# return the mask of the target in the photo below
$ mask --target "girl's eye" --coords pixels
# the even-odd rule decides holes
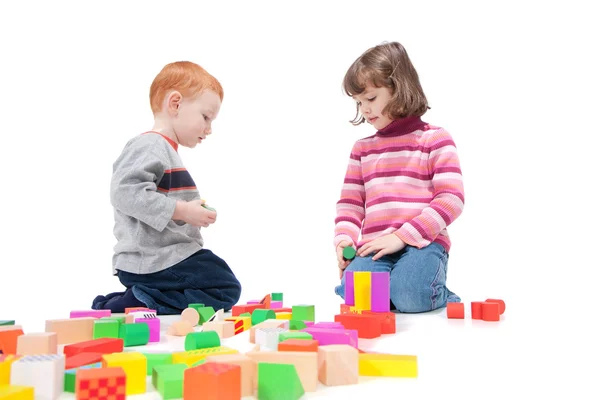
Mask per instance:
[[[208,121],[208,117],[205,115],[203,115],[205,121]]]
[[[375,95],[375,97],[368,99],[368,101],[374,101],[376,97]]]

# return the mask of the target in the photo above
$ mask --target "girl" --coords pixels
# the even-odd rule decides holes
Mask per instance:
[[[385,271],[390,273],[390,286],[391,308],[406,313],[426,312],[445,306],[447,302],[461,302],[460,298],[446,287],[447,264],[451,242],[446,228],[462,213],[464,202],[462,175],[454,141],[445,129],[431,125],[421,119],[429,107],[417,74],[403,46],[396,42],[377,45],[363,53],[349,68],[343,82],[344,91],[356,101],[357,113],[353,125],[369,122],[377,130],[374,135],[358,140],[353,147],[336,211],[334,244],[336,248],[341,284],[335,288],[335,293],[344,298],[345,271]],[[349,245],[356,249],[356,257],[352,260],[345,260],[342,250]]]

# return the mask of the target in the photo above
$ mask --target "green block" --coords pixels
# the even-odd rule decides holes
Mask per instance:
[[[119,332],[119,338],[122,338],[124,342],[124,347],[132,346],[145,345],[149,343],[150,334],[149,325],[145,323],[127,323],[125,324],[121,324]]]
[[[106,338],[119,338],[119,334],[120,328],[121,323],[117,320],[103,319],[98,319],[94,321],[93,332],[93,339]]]
[[[64,384],[63,388],[65,392],[71,393],[75,393],[76,375],[78,369],[102,368],[102,363],[97,363],[86,365],[76,368],[65,370],[64,377]]]
[[[243,313],[238,316],[243,317],[247,317],[245,316],[250,317],[251,317],[251,313],[247,312],[245,313]]]
[[[13,320],[0,320],[0,326],[2,326],[15,325],[15,321]]]
[[[310,333],[306,332],[288,332],[290,331],[286,332],[280,333],[279,337],[279,341],[281,342],[288,339],[302,339],[311,340],[314,338],[313,337]]]
[[[203,207],[211,211],[217,212],[215,211],[217,210],[212,207],[208,206],[205,204],[203,204],[202,207]]]
[[[291,319],[289,323],[289,329],[292,330],[301,330],[306,328],[306,324],[301,320],[295,320]]]
[[[162,396],[163,400],[183,398],[183,387],[184,371],[188,368],[186,364],[180,364],[174,364],[160,365],[155,367],[152,373],[152,384]]]
[[[272,293],[271,296],[271,300],[274,301],[283,301],[283,293]]]
[[[197,362],[191,365],[191,367],[196,367],[196,366],[204,364],[206,361],[206,359],[201,359],[203,360],[200,360]]]
[[[310,321],[315,322],[315,305],[296,305],[292,307],[292,320]]]
[[[198,309],[205,307],[205,305],[201,303],[190,303],[189,305],[188,303],[188,308],[193,308],[197,310],[198,312]]]
[[[199,332],[191,332],[186,335],[184,347],[186,351],[196,350],[200,349],[213,347],[217,347],[221,346],[220,337],[216,331],[203,331]]]
[[[346,260],[350,260],[354,259],[356,255],[356,251],[352,246],[348,246],[343,249],[343,258]]]
[[[213,307],[209,306],[201,307],[196,309],[200,315],[200,319],[199,324],[202,324],[212,317],[215,313],[215,311]]]
[[[258,365],[258,399],[263,400],[297,400],[301,398],[305,392],[302,385],[295,367],[293,364],[286,364],[266,363],[260,362]]]
[[[256,309],[252,312],[251,319],[251,323],[253,326],[264,321],[268,319],[276,319],[276,315],[274,311],[271,309]]]
[[[143,353],[147,360],[147,376],[152,375],[153,369],[156,366],[172,364],[172,353]]]

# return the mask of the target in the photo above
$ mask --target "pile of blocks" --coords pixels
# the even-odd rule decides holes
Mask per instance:
[[[110,311],[100,310],[73,311],[68,319],[46,321],[45,332],[27,333],[13,321],[0,321],[0,399],[55,399],[65,392],[73,393],[77,399],[124,399],[128,395],[147,393],[147,380],[164,399],[239,399],[248,395],[267,400],[299,399],[304,393],[317,391],[319,382],[327,386],[358,384],[360,376],[377,376],[415,378],[418,374],[416,356],[361,352],[358,339],[395,333],[395,314],[389,312],[389,293],[385,303],[379,292],[385,279],[377,275],[365,276],[355,272],[352,293],[332,321],[315,321],[315,305],[295,305],[283,308],[283,293],[271,293],[261,299],[234,306],[231,317],[225,317],[223,310],[215,310],[202,304],[190,304],[166,330],[166,335],[185,337],[183,349],[173,352],[151,352],[151,343],[161,341],[161,320],[152,309],[130,308],[123,314],[111,315]],[[246,354],[224,344],[226,339],[247,331],[254,348]],[[139,346],[146,346],[144,351],[135,350]]]
[[[500,321],[500,317],[505,311],[506,307],[505,302],[501,299],[488,299],[483,302],[479,301],[471,302],[471,319],[475,320],[492,321],[490,322]],[[457,303],[447,303],[446,312],[449,319],[465,319],[465,308],[464,303],[459,302]]]

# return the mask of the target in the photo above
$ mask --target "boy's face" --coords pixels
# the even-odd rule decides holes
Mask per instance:
[[[211,123],[216,119],[220,109],[221,103],[220,98],[213,90],[205,90],[194,97],[190,98],[184,98],[179,104],[177,114],[173,117],[172,124],[178,143],[183,146],[190,148],[194,148],[197,144],[202,142],[206,137],[212,133]]]
[[[359,105],[360,111],[364,118],[378,130],[385,128],[388,124],[392,122],[388,115],[383,115],[382,111],[387,105],[391,99],[392,95],[391,89],[384,87],[375,87],[369,84],[362,93],[352,97]]]

